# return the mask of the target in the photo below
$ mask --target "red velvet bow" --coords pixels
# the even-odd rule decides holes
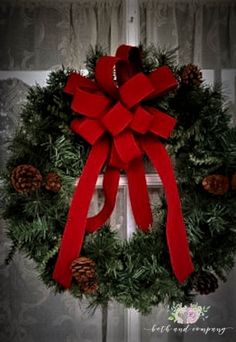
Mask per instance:
[[[166,195],[168,207],[166,230],[168,247],[173,270],[177,279],[182,283],[193,270],[177,187],[170,158],[158,137],[169,138],[177,120],[144,102],[164,94],[177,86],[177,82],[171,70],[166,66],[159,67],[147,76],[140,71],[139,48],[122,45],[118,49],[115,57],[111,56],[104,56],[98,60],[95,71],[95,82],[76,73],[72,73],[69,77],[64,91],[74,97],[71,107],[73,111],[81,115],[71,123],[72,130],[81,136],[92,145],[92,148],[74,194],[71,204],[58,258],[55,266],[53,278],[66,287],[70,287],[72,275],[71,270],[71,263],[79,254],[82,247],[85,231],[93,232],[102,226],[110,216],[114,208],[121,169],[126,170],[131,204],[134,217],[137,224],[143,231],[147,231],[152,223],[152,216],[146,182],[142,155],[147,154],[160,176]],[[95,216],[87,218],[89,208],[98,176],[105,165],[103,184],[105,201],[102,210]],[[113,80],[115,73],[117,80]]]

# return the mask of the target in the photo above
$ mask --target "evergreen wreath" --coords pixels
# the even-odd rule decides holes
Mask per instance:
[[[167,140],[166,147],[176,162],[175,170],[178,183],[189,243],[195,270],[184,284],[180,284],[173,275],[170,263],[165,233],[166,205],[165,198],[162,199],[162,206],[154,209],[156,218],[151,230],[147,233],[137,230],[129,241],[121,240],[112,228],[106,225],[96,232],[86,235],[81,254],[73,263],[72,268],[74,277],[70,293],[77,298],[87,297],[91,306],[102,305],[113,299],[129,307],[133,307],[144,313],[150,312],[151,308],[159,303],[191,302],[196,294],[207,294],[214,291],[218,286],[218,280],[226,281],[227,273],[233,268],[236,249],[236,203],[235,199],[236,179],[235,175],[236,157],[236,129],[230,126],[230,115],[225,107],[220,87],[208,87],[203,82],[201,72],[198,67],[192,64],[181,66],[173,64],[173,53],[165,52],[152,46],[143,50],[141,68],[146,75],[159,66],[167,65],[171,68],[179,82],[178,88],[159,99],[157,104],[152,104],[176,118],[177,124],[171,138]],[[20,250],[34,261],[44,283],[58,292],[66,290],[52,279],[52,274],[57,257],[61,238],[64,228],[68,210],[76,179],[80,175],[89,152],[90,146],[70,129],[70,123],[74,116],[70,108],[71,98],[63,91],[71,70],[63,69],[50,73],[46,87],[35,86],[30,88],[26,103],[22,111],[20,125],[10,146],[11,156],[7,164],[7,169],[3,176],[4,182],[3,188],[4,202],[3,215],[8,223],[7,233],[12,242],[7,262],[11,261],[16,250]],[[96,48],[89,51],[87,58],[88,77],[93,79],[96,62],[104,53],[102,49]]]

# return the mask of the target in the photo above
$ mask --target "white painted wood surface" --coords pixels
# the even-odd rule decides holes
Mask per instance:
[[[135,45],[133,46],[139,45],[140,41],[140,30],[139,32],[140,22],[139,9],[138,0],[127,0],[126,3],[126,43],[130,45]]]

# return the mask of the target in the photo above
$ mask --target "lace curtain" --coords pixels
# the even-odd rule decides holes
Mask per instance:
[[[125,41],[124,0],[57,0],[18,0],[12,1],[2,0],[0,6],[0,42],[1,46],[0,57],[0,70],[46,70],[62,64],[68,66],[83,67],[86,54],[89,46],[98,43],[109,52],[114,52],[117,45]],[[157,43],[163,47],[179,47],[178,58],[181,63],[193,62],[199,64],[205,69],[236,68],[236,0],[139,0],[140,14],[140,39],[143,44]]]
[[[83,67],[87,51],[90,45],[100,44],[107,52],[114,52],[117,45],[124,41],[124,29],[123,0],[84,0],[80,1],[72,0],[53,0],[44,0],[40,1],[32,0],[25,0],[11,1],[3,0],[0,4],[0,43],[1,47],[0,54],[0,70],[45,70],[62,65],[69,66],[76,68]]]
[[[223,68],[236,68],[236,0],[139,0],[140,12],[140,31],[141,41],[143,44],[158,43],[163,47],[179,47],[177,52],[178,60],[181,64],[193,62],[200,65],[204,69],[212,69],[219,70]]]

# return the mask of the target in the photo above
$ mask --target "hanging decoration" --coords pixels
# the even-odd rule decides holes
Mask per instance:
[[[194,85],[199,86],[203,81],[202,77],[202,73],[200,69],[197,65],[191,64],[189,64],[182,67],[180,78],[182,83],[185,85]]]
[[[59,192],[61,188],[61,180],[59,175],[55,172],[49,172],[44,179],[44,185],[47,190],[55,193]]]
[[[28,192],[35,191],[41,187],[42,181],[42,176],[38,170],[32,165],[19,165],[13,169],[11,176],[11,183],[14,188],[17,192],[23,192],[27,193]]]
[[[143,231],[147,231],[152,223],[152,217],[143,163],[143,154],[147,155],[155,167],[161,178],[166,195],[168,208],[166,230],[168,246],[173,270],[178,280],[182,283],[193,270],[186,234],[177,187],[170,159],[159,138],[168,138],[173,130],[176,120],[165,113],[149,105],[145,105],[145,101],[154,99],[177,87],[177,82],[171,70],[166,66],[158,67],[147,76],[138,70],[137,65],[140,65],[138,50],[136,56],[137,60],[130,61],[130,55],[134,55],[133,50],[139,48],[123,45],[118,48],[115,58],[111,56],[101,57],[97,62],[95,72],[95,82],[75,73],[70,75],[64,92],[73,95],[72,110],[82,116],[73,120],[71,124],[72,130],[81,136],[91,144],[92,148],[72,200],[58,258],[54,272],[54,278],[66,287],[70,286],[72,277],[70,267],[72,262],[80,252],[83,243],[85,231],[92,232],[101,227],[107,220],[114,209],[119,180],[120,170],[126,170],[131,204],[136,223]],[[86,219],[98,176],[105,164],[107,165],[104,175],[104,184],[105,204],[101,211],[94,217]],[[114,83],[113,76],[114,67],[115,68],[118,85]],[[83,195],[83,201],[80,200]]]
[[[210,193],[214,194],[215,195],[224,195],[229,189],[229,179],[227,176],[221,175],[209,175],[204,178],[202,182],[203,188]]]
[[[96,281],[96,275],[95,262],[91,259],[87,257],[77,257],[72,263],[71,268],[73,277],[76,279],[83,292],[87,294],[92,294],[97,291],[98,285]]]
[[[221,281],[226,281],[229,270],[233,268],[236,250],[235,152],[236,140],[236,131],[224,106],[221,91],[216,87],[209,87],[203,82],[200,67],[193,65],[174,65],[170,55],[151,46],[144,49],[121,45],[114,56],[109,56],[97,48],[88,54],[89,75],[85,77],[76,71],[63,69],[52,72],[45,87],[36,86],[31,87],[21,115],[20,125],[10,145],[11,154],[2,178],[2,195],[3,215],[7,223],[7,232],[12,244],[7,259],[9,263],[14,256],[15,251],[19,250],[34,260],[42,281],[56,292],[68,291],[77,298],[87,298],[91,308],[101,304],[104,308],[110,300],[115,300],[127,307],[133,307],[143,313],[149,313],[154,305],[192,302],[196,294],[206,294],[216,291]],[[108,222],[114,208],[121,172],[127,175],[129,195],[133,213],[138,228],[129,240],[122,239],[119,231]],[[144,166],[147,160],[153,165],[163,184],[163,193],[158,204],[150,206]],[[103,173],[104,204],[96,216],[88,217],[88,212],[99,173]],[[122,222],[119,229],[125,231]]]

